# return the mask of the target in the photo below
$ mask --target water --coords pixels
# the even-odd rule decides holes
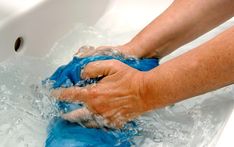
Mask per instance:
[[[52,74],[59,65],[66,63],[71,60],[78,47],[85,45],[91,45],[95,46],[104,45],[120,44],[128,40],[136,32],[124,32],[117,34],[110,34],[106,31],[100,30],[96,28],[84,26],[79,24],[56,43],[52,49],[45,57],[41,58],[30,57],[22,55],[18,55],[0,63],[0,122],[0,136],[1,140],[0,147],[43,147],[46,136],[46,128],[51,118],[59,114],[54,107],[54,99],[50,97],[48,91],[41,86],[41,81]],[[234,105],[234,86],[230,86],[219,90],[181,102],[169,107],[152,112],[140,117],[137,121],[141,135],[135,138],[136,146],[176,146],[185,147],[210,146],[214,145]],[[168,56],[160,62],[164,62],[190,49],[207,40],[227,27],[233,24],[232,21],[221,26],[215,30],[195,41],[183,47],[179,50]]]

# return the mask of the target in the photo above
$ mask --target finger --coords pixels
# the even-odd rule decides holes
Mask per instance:
[[[103,50],[114,48],[111,46],[100,46],[96,48],[96,50],[100,50],[98,51]]]
[[[92,120],[92,113],[86,108],[80,108],[82,109],[75,110],[71,112],[67,113],[66,113],[62,115],[63,119],[67,120],[71,122],[74,122],[79,123],[86,120]]]
[[[110,118],[112,117],[119,112],[122,108],[118,108],[116,109],[112,109],[114,110],[104,112],[102,116],[106,119],[108,120],[112,120]]]
[[[95,48],[92,46],[83,46],[81,47],[80,47],[75,55],[79,56],[80,57],[84,57],[96,55],[105,55],[105,52],[112,50],[113,47],[111,46],[102,46]]]
[[[93,55],[105,55],[110,56],[108,55],[115,56],[124,56],[121,52],[119,48],[118,47],[106,46],[102,46],[100,47],[99,47],[95,49],[96,51],[97,52]]]
[[[113,46],[115,47],[111,46],[101,46],[99,47],[98,47],[94,50],[98,51],[96,52],[99,53],[97,52],[105,54],[106,51],[107,55],[109,53],[116,54],[120,55],[121,54],[121,50],[119,46]]]
[[[85,127],[92,128],[100,128],[100,127],[97,123],[96,121],[91,120],[85,123],[84,124]]]
[[[57,98],[62,101],[74,102],[78,102],[80,101],[85,102],[86,98],[90,95],[88,95],[88,90],[87,88],[75,87],[71,87],[69,88],[62,88],[54,90],[51,93],[51,95]]]
[[[96,119],[94,118],[92,113],[86,108],[81,108],[83,109],[79,109],[62,115],[63,119],[67,120],[74,123],[77,123],[83,126],[91,128],[95,128],[102,127],[104,123],[103,122],[101,126],[101,122],[100,119],[96,118]],[[99,123],[96,121],[99,120]]]
[[[94,54],[95,50],[96,49],[92,46],[82,46],[82,48],[81,46],[75,54],[76,55],[80,57],[84,57],[89,56],[93,54]]]
[[[116,72],[115,66],[117,65],[115,64],[119,64],[119,61],[115,60],[104,60],[102,61],[98,61],[92,62],[86,65],[81,75],[81,76],[83,79],[94,78],[104,76],[110,75]]]
[[[108,122],[111,127],[116,128],[122,128],[123,126],[123,125],[127,122],[123,120],[125,120],[123,116],[124,110],[122,110],[118,112],[114,115],[115,116],[110,118],[109,120],[108,118],[109,122]]]
[[[111,125],[116,127],[119,128],[123,127],[123,125],[132,120],[135,118],[136,118],[137,114],[138,113],[130,112],[126,109],[123,109],[119,111],[108,118],[108,120]]]

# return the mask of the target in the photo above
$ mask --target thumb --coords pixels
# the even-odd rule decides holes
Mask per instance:
[[[81,75],[82,78],[84,79],[95,78],[99,77],[106,76],[114,74],[117,70],[116,69],[117,64],[118,64],[121,62],[117,60],[101,60],[103,61],[98,61],[92,62],[86,65]]]

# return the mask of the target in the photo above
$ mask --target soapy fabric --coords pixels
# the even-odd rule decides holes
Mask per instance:
[[[53,119],[48,127],[48,136],[44,146],[49,147],[115,147],[128,147],[132,145],[131,138],[137,135],[137,131],[134,129],[130,129],[136,127],[134,122],[127,123],[123,129],[118,130],[103,128],[86,128],[76,123],[72,123],[65,120],[59,117]],[[68,87],[74,86],[78,86],[82,87],[99,81],[102,78],[98,78],[86,80],[81,80],[80,76],[82,69],[90,62],[101,60],[108,60],[115,59],[120,61],[132,67],[141,71],[146,71],[150,70],[158,65],[158,59],[145,59],[125,58],[121,56],[96,55],[96,56],[85,57],[85,58],[74,57],[72,61],[66,65],[59,67],[53,75],[48,79],[53,82],[53,88]],[[64,102],[58,102],[57,105],[58,109],[64,113],[66,113],[75,110],[84,106],[81,104],[76,104]]]

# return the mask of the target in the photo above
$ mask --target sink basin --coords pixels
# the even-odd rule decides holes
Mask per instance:
[[[4,137],[3,142],[0,146],[8,147],[9,146],[43,146],[43,141],[46,137],[46,131],[47,121],[36,121],[41,113],[34,111],[34,107],[28,106],[25,102],[29,99],[38,98],[38,94],[34,95],[29,92],[21,92],[23,86],[27,90],[29,89],[38,90],[34,85],[48,76],[56,69],[56,67],[69,61],[76,49],[83,45],[104,45],[125,43],[153,19],[165,10],[172,2],[172,0],[141,0],[137,1],[131,0],[101,0],[97,1],[91,0],[26,0],[20,2],[16,0],[0,0],[0,100],[2,99],[1,105],[8,105],[4,100],[9,98],[9,106],[10,110],[7,116],[4,108],[0,107],[0,138]],[[202,146],[233,147],[232,135],[234,137],[234,115],[233,111],[234,101],[234,85],[222,88],[222,89],[199,96],[193,98],[159,110],[143,115],[140,119],[144,120],[142,125],[145,136],[134,139],[138,146],[189,146],[193,147]],[[179,55],[208,40],[234,24],[234,19],[231,19],[216,29],[204,35],[192,42],[180,48],[176,51],[162,59],[161,63],[171,59]],[[25,132],[23,128],[7,129],[14,125],[12,121],[30,127],[29,131]],[[43,129],[36,129],[34,124],[31,126],[23,120],[30,113],[30,120]],[[41,138],[37,138],[37,134],[32,135],[34,130]],[[14,119],[17,112],[19,119]],[[13,82],[21,84],[8,84]],[[20,78],[14,81],[14,77]],[[18,96],[16,92],[21,93]],[[25,107],[19,108],[20,105]],[[17,89],[19,85],[21,89]],[[23,99],[22,102],[19,97]]]

